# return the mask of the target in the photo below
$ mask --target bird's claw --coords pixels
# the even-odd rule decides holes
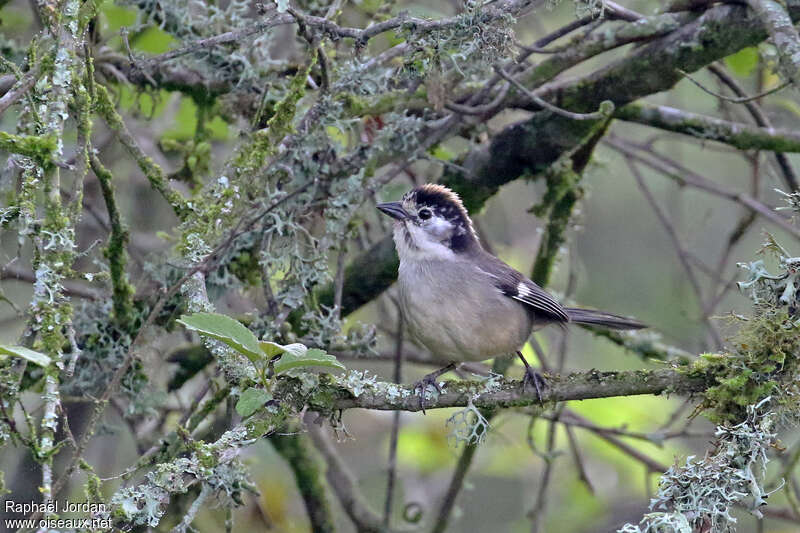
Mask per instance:
[[[426,414],[425,410],[426,392],[429,386],[434,388],[438,394],[442,394],[442,389],[438,382],[439,373],[434,373],[425,376],[414,384],[414,391],[419,398],[420,404],[420,408],[423,414]]]
[[[533,367],[527,366],[523,380],[523,394],[531,384],[533,384],[540,404],[543,405],[543,397],[542,390],[548,386],[543,376],[532,368]]]

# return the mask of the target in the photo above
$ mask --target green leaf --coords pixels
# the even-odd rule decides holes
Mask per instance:
[[[740,51],[725,58],[726,65],[739,77],[748,77],[757,66],[759,59],[759,53],[757,47],[748,47],[740,50]]]
[[[309,349],[304,345],[299,343],[295,343],[287,345],[282,345],[269,341],[260,341],[260,348],[269,359],[277,355],[285,353],[290,353],[298,357],[304,356]]]
[[[48,366],[52,360],[46,355],[22,346],[12,346],[0,344],[0,354],[9,355],[19,357],[38,365],[44,367]]]
[[[242,324],[236,320],[225,315],[213,313],[196,313],[188,316],[184,315],[177,321],[189,329],[197,331],[202,334],[220,341],[246,356],[254,363],[266,357],[260,348],[259,342],[254,334]]]
[[[293,368],[308,366],[318,366],[342,369],[346,368],[333,356],[320,349],[313,348],[307,349],[301,354],[296,353],[286,350],[279,360],[275,363],[274,368],[275,373],[279,374]],[[284,348],[287,348],[296,345],[290,345]]]
[[[268,392],[262,389],[251,387],[242,393],[235,407],[238,414],[243,417],[248,417],[264,406],[265,403],[272,399],[272,395]]]

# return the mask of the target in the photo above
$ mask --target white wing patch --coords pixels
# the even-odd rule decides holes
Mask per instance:
[[[570,321],[569,316],[560,304],[547,293],[543,290],[524,281],[520,281],[516,287],[516,294],[511,297],[526,304],[543,311],[551,315],[558,320],[566,322]]]
[[[533,296],[533,292],[524,282],[520,282],[517,286],[517,291],[518,299],[524,300]]]

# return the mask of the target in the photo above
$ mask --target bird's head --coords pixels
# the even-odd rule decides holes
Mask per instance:
[[[401,202],[388,202],[377,205],[378,209],[395,219],[394,241],[401,259],[415,258],[422,259],[444,259],[470,250],[476,246],[480,246],[471,221],[458,195],[442,185],[427,184],[413,189],[404,195]]]

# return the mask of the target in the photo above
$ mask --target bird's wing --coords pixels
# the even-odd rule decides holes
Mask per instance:
[[[569,322],[570,318],[564,307],[548,293],[532,281],[519,272],[487,252],[483,252],[480,262],[488,268],[480,268],[484,273],[493,279],[496,287],[505,295],[521,302],[530,307],[535,312],[555,321],[562,322]]]

